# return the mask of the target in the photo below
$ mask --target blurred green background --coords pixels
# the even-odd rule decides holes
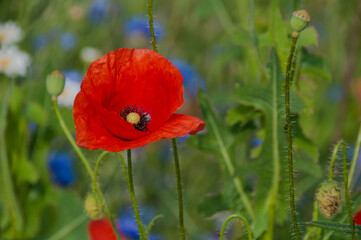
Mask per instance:
[[[300,40],[295,67],[294,89],[302,100],[303,108],[294,118],[298,121],[296,133],[300,131],[310,147],[312,165],[303,164],[301,156],[295,166],[307,173],[296,178],[298,199],[297,204],[302,222],[311,221],[314,195],[317,186],[327,175],[332,146],[342,137],[349,143],[349,156],[351,160],[360,122],[361,102],[361,2],[357,0],[270,1],[262,0],[218,0],[176,1],[154,0],[154,12],[159,52],[174,63],[181,71],[185,80],[185,105],[180,112],[203,118],[196,90],[203,89],[220,123],[233,133],[231,154],[237,168],[251,159],[257,157],[262,149],[265,135],[264,115],[253,106],[236,116],[229,111],[243,105],[233,96],[235,88],[255,84],[266,87],[269,80],[268,62],[272,61],[271,50],[275,46],[282,70],[286,67],[290,29],[288,22],[293,10],[306,9],[312,18],[304,38]],[[24,77],[12,77],[0,72],[0,100],[3,101],[9,81],[15,81],[15,87],[10,97],[9,113],[7,118],[6,139],[11,175],[24,223],[22,239],[87,239],[86,226],[88,220],[82,207],[84,198],[91,189],[91,184],[83,166],[67,141],[56,119],[45,85],[45,77],[54,70],[60,70],[72,84],[65,97],[61,111],[70,129],[75,133],[72,115],[72,96],[78,91],[79,85],[91,61],[117,48],[152,48],[147,25],[147,1],[133,0],[50,1],[42,0],[0,0],[0,25],[12,20],[23,30],[23,39],[16,45],[30,56],[31,62]],[[189,239],[217,239],[224,219],[231,214],[245,211],[236,196],[217,154],[207,149],[208,141],[214,141],[207,125],[202,137],[179,138],[181,164],[184,190],[185,222]],[[146,223],[157,214],[164,215],[155,223],[153,239],[174,239],[178,238],[176,185],[171,145],[167,139],[133,151],[135,187],[139,205]],[[120,222],[134,222],[131,205],[120,161],[116,154],[109,154],[101,165],[99,181],[112,213]],[[6,207],[4,190],[0,190],[0,236],[11,239],[11,218]],[[251,200],[257,186],[257,176],[250,174],[242,175],[242,169],[235,172],[243,178],[244,186]],[[277,221],[274,239],[289,239],[289,221],[285,219]],[[244,229],[231,223],[227,231],[229,239],[245,239]],[[356,202],[360,200],[358,196],[361,165],[358,157],[354,182],[351,189]],[[86,151],[92,165],[101,151]],[[68,170],[60,178],[56,172],[63,167]],[[65,166],[55,161],[60,158],[67,158]],[[331,239],[344,239],[342,235],[334,234]],[[225,195],[231,204],[218,200]],[[335,171],[340,172],[342,167],[337,166]],[[340,180],[342,174],[335,174]],[[132,239],[130,232],[127,239]]]

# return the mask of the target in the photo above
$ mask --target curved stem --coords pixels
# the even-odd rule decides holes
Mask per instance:
[[[15,193],[9,165],[9,160],[7,155],[5,139],[5,135],[7,118],[8,106],[10,98],[10,95],[14,82],[15,81],[11,80],[6,93],[3,100],[0,118],[0,166],[4,191],[4,199],[8,208],[8,211],[12,219],[14,228],[14,237],[17,237],[17,233],[21,232],[23,228],[24,222],[23,218]]]
[[[77,145],[63,119],[59,110],[57,102],[57,98],[53,99],[52,100],[52,101],[55,113],[58,120],[62,129],[68,140],[79,157],[84,165],[90,177],[92,182],[94,182],[94,174],[92,170],[88,161],[80,149]],[[118,233],[115,226],[114,221],[110,214],[110,212],[102,192],[98,185],[96,183],[96,188],[97,192],[101,195],[102,199],[104,199],[104,209],[106,214],[108,218],[112,220],[112,225],[113,229],[116,234],[116,235],[118,239]]]
[[[356,165],[357,160],[359,155],[361,144],[361,123],[360,126],[358,133],[357,139],[355,145],[355,147],[352,159],[349,173],[348,178],[349,186],[351,185],[352,187],[352,181]]]
[[[179,212],[179,224],[181,239],[184,240],[185,238],[185,229],[184,225],[183,208],[183,203],[182,188],[181,175],[179,161],[177,146],[177,143],[175,138],[173,138],[172,141],[174,155],[175,165],[176,174],[177,182],[178,202]]]
[[[342,141],[343,151],[343,177],[344,185],[345,197],[347,208],[348,215],[350,227],[351,227],[351,232],[352,240],[356,240],[355,227],[354,225],[352,212],[351,207],[349,192],[348,184],[347,165],[347,154],[346,147],[345,143],[341,140]]]
[[[125,172],[127,175],[128,181],[127,181],[129,192],[134,210],[135,216],[137,222],[140,238],[140,240],[145,239],[147,240],[149,238],[148,237],[145,233],[144,227],[141,220],[136,199],[134,188],[133,180],[132,167],[131,151],[129,148],[127,151],[128,165],[125,171]],[[123,166],[125,167],[124,163]]]
[[[154,30],[153,15],[153,2],[154,1],[150,0],[148,2],[148,9],[149,19],[149,23],[151,35],[151,37],[153,48],[154,51],[158,52],[158,50],[156,42]]]
[[[235,218],[237,218],[241,220],[244,224],[246,228],[248,236],[248,239],[250,240],[254,239],[252,237],[252,233],[249,225],[247,221],[243,216],[239,215],[233,215],[229,217],[225,220],[225,221],[222,226],[220,238],[220,240],[223,240],[224,238],[225,230],[227,225],[229,221]]]
[[[57,100],[55,100],[53,99],[52,101],[55,113],[57,117],[62,129],[68,140],[72,146],[83,163],[89,175],[92,180],[94,179],[94,175],[89,164],[87,160],[83,154],[80,149],[77,145],[71,134],[64,121],[61,115],[58,107]]]
[[[99,157],[96,163],[94,174],[92,189],[93,193],[94,192],[96,191],[97,181],[97,177],[100,164],[105,155],[106,155],[110,152],[104,151]]]
[[[335,146],[333,150],[333,151],[331,159],[329,174],[329,176],[328,180],[333,180],[334,172],[335,160],[336,162],[337,155],[339,151],[339,148],[343,145],[343,141],[341,139]]]
[[[294,186],[293,158],[292,139],[291,119],[290,104],[290,82],[292,82],[292,71],[293,59],[295,51],[298,38],[299,34],[292,34],[292,42],[290,54],[288,59],[286,71],[285,88],[285,103],[286,123],[286,127],[288,146],[288,161],[289,181],[289,185],[290,205],[293,223],[293,226],[296,239],[301,240],[298,224],[296,213],[295,205]]]

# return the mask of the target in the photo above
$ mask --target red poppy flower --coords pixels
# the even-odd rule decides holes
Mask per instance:
[[[117,238],[114,232],[110,221],[106,218],[102,218],[102,219],[95,220],[91,220],[88,225],[88,232],[90,240],[117,240]]]
[[[183,105],[183,79],[181,73],[172,63],[156,52],[146,49],[118,49],[100,58],[91,64],[81,85],[81,90],[75,99],[73,113],[77,135],[76,140],[78,145],[91,150],[101,148],[108,151],[116,152],[139,147],[163,138],[171,138],[184,136],[189,133],[193,135],[204,128],[205,123],[197,118],[181,114],[173,113]]]
[[[356,212],[353,217],[354,223],[354,224],[359,225],[361,225],[361,210],[360,210]]]

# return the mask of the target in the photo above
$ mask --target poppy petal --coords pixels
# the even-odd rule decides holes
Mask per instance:
[[[73,111],[77,134],[76,141],[79,146],[92,150],[101,148],[107,151],[116,152],[120,152],[129,149],[140,147],[163,138],[168,138],[181,137],[187,134],[195,134],[203,129],[205,125],[203,121],[197,118],[181,114],[173,114],[163,126],[145,136],[135,140],[130,141],[124,140],[113,135],[104,127],[99,119],[90,117],[94,114],[92,111],[94,111],[84,99],[86,97],[82,94],[78,94],[74,106],[75,106],[79,100],[79,107],[74,109]]]
[[[119,113],[122,109],[128,105],[136,105],[141,108],[151,116],[151,120],[148,126],[148,130],[153,130],[159,127],[168,120],[171,114],[182,106],[183,102],[183,88],[182,84],[183,80],[181,73],[172,63],[162,56],[154,51],[147,49],[118,49],[111,52],[92,63],[87,72],[80,89],[90,98],[93,105],[98,107],[102,107]]]
[[[91,220],[88,225],[88,232],[90,240],[117,240],[117,238],[113,230],[111,223],[108,219],[104,218],[97,220]]]
[[[359,210],[359,211],[355,213],[353,217],[354,223],[354,224],[359,225],[361,225],[361,210]]]

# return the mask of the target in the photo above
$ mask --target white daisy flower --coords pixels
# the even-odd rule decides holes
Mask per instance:
[[[65,84],[63,92],[59,95],[58,100],[58,104],[61,106],[68,107],[72,107],[76,96],[77,94],[80,90],[80,82],[74,80],[68,77],[66,77],[65,80]]]
[[[1,72],[10,77],[21,76],[25,76],[28,67],[30,63],[30,56],[26,53],[20,50],[15,46],[5,46],[7,47],[2,47],[0,50],[0,72]]]
[[[101,51],[99,49],[92,47],[85,47],[81,50],[80,55],[81,60],[85,62],[86,63],[91,63],[101,57],[102,55]]]
[[[17,42],[21,40],[23,35],[21,28],[14,22],[10,21],[4,23],[0,23],[0,43],[5,44],[12,44]]]

